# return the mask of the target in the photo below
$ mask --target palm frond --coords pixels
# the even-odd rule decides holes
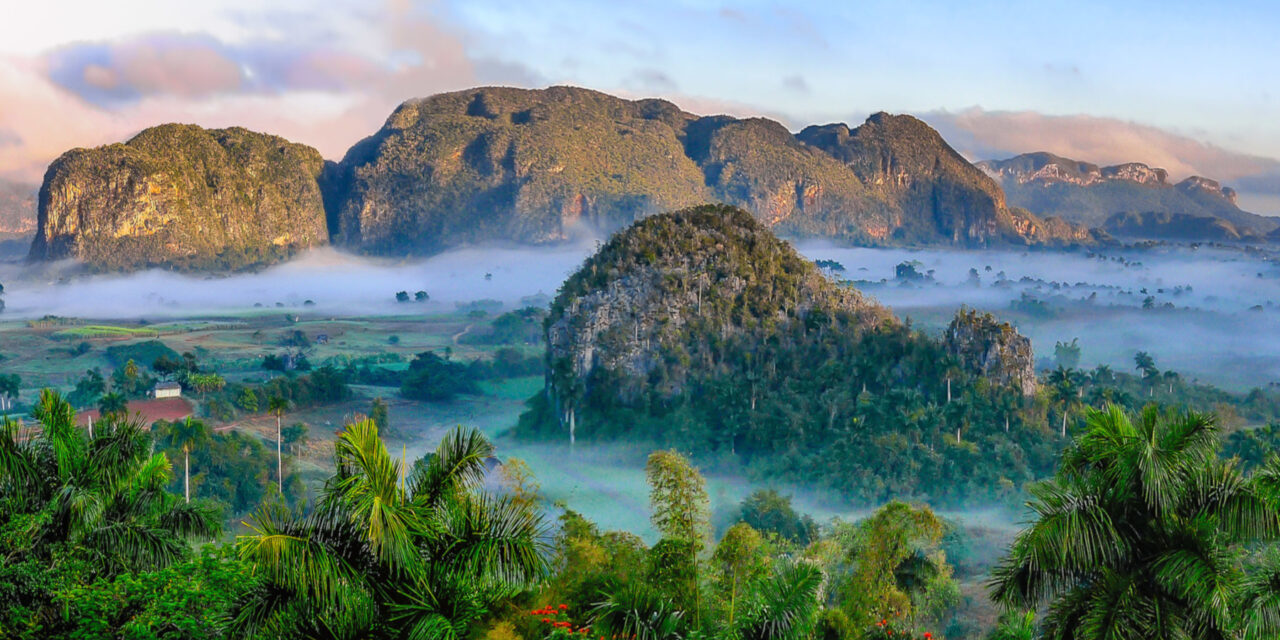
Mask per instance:
[[[818,613],[822,603],[821,597],[824,575],[819,568],[809,563],[787,561],[753,587],[753,592],[745,609],[738,631],[743,640],[789,640],[808,637],[816,623]]]
[[[417,504],[434,505],[447,494],[457,491],[475,488],[482,482],[486,471],[485,460],[493,455],[493,446],[479,430],[457,427],[445,435],[434,454],[425,465],[416,470],[409,479],[410,493]]]

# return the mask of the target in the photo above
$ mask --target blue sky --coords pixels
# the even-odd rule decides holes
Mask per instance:
[[[1102,2],[710,2],[704,1],[618,2],[458,0],[435,1],[287,0],[227,0],[189,4],[161,0],[55,1],[10,7],[0,30],[0,175],[32,175],[64,148],[118,140],[156,121],[181,120],[214,126],[245,124],[316,145],[331,158],[378,126],[396,103],[411,97],[489,83],[529,86],[576,84],[630,96],[666,96],[691,111],[770,116],[795,128],[811,122],[857,121],[876,110],[913,113],[935,125],[959,149],[975,159],[1043,149],[1095,162],[1142,161],[1169,168],[1175,176],[1204,173],[1257,193],[1259,209],[1280,203],[1280,44],[1280,3]]]
[[[944,109],[1032,110],[1050,114],[1086,114],[1127,119],[1213,139],[1253,153],[1280,156],[1280,43],[1280,4],[1237,2],[1207,8],[1207,3],[1151,2],[905,2],[722,3],[714,2],[588,3],[554,0],[532,3],[469,0],[440,7],[442,13],[476,35],[475,48],[489,55],[521,61],[548,78],[564,78],[594,86],[647,86],[639,79],[653,71],[670,83],[656,87],[759,106],[801,120],[835,118],[882,109],[917,112]]]

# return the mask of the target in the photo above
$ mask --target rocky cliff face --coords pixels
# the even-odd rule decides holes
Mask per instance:
[[[607,231],[658,211],[701,203],[713,198],[698,167],[686,156],[680,135],[691,116],[660,100],[627,101],[594,91],[556,86],[542,91],[490,88],[444,94],[401,104],[378,133],[353,147],[342,162],[335,182],[338,242],[376,254],[428,253],[459,244],[492,241],[535,243],[563,240],[577,232]]]
[[[325,163],[315,149],[244,129],[207,130],[191,125],[165,125],[145,130],[126,143],[69,151],[50,165],[39,193],[38,231],[29,255],[34,259],[76,258],[97,269],[128,269],[155,266],[196,269],[236,269],[275,262],[300,249],[327,243],[325,217],[318,180]]]
[[[1138,212],[1169,216],[1206,217],[1226,221],[1246,235],[1252,232],[1265,233],[1280,226],[1277,220],[1240,210],[1236,205],[1236,192],[1211,179],[1195,176],[1170,184],[1167,171],[1140,163],[1101,166],[1040,152],[1020,155],[1006,160],[980,162],[977,166],[1000,182],[1011,204],[1039,214],[1056,216],[1066,220],[1100,228],[1115,214]]]
[[[1115,214],[1105,222],[1104,229],[1110,234],[1123,238],[1147,240],[1154,239],[1166,240],[1234,242],[1245,241],[1266,241],[1265,236],[1251,229],[1240,229],[1227,220],[1205,216],[1197,216],[1160,212],[1126,213]]]
[[[999,321],[989,314],[982,314],[970,309],[961,309],[950,324],[945,335],[945,345],[947,352],[958,360],[961,365],[972,373],[985,376],[999,384],[1012,386],[1021,390],[1024,396],[1034,396],[1037,384],[1030,340],[1017,332],[1010,324]]]
[[[1086,229],[1046,222],[1005,206],[999,187],[950,148],[937,133],[915,118],[878,114],[856,129],[841,125],[812,127],[796,137],[778,122],[760,118],[698,117],[661,100],[629,101],[586,89],[555,87],[544,90],[481,88],[406,102],[393,113],[381,131],[352,148],[338,168],[330,191],[338,242],[364,251],[387,254],[426,253],[460,244],[493,241],[536,243],[562,240],[579,229],[611,231],[658,211],[717,200],[743,207],[779,233],[828,237],[869,244],[1025,244],[1090,242]]]
[[[652,217],[615,236],[566,281],[553,304],[547,324],[549,390],[568,408],[593,374],[603,369],[612,380],[621,379],[625,397],[634,398],[648,384],[655,365],[678,353],[692,360],[708,333],[718,334],[721,340],[737,335],[752,335],[766,325],[785,323],[814,312],[841,317],[856,329],[874,326],[893,318],[886,309],[863,299],[855,290],[834,286],[811,264],[742,209],[708,205]],[[660,383],[664,394],[679,394],[686,379],[686,366],[670,367]]]

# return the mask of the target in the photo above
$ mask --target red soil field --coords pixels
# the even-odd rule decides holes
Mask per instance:
[[[149,425],[157,420],[173,421],[182,419],[192,414],[194,408],[185,398],[178,397],[128,402],[128,415],[141,414],[143,423]],[[77,425],[86,425],[91,417],[96,423],[100,418],[100,413],[97,409],[81,412],[77,415]]]

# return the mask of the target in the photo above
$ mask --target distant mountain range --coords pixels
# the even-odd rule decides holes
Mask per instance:
[[[0,236],[17,236],[30,234],[36,230],[36,194],[38,185],[17,182],[0,179]]]
[[[397,107],[378,132],[354,145],[339,163],[325,162],[311,147],[243,129],[207,130],[189,125],[165,125],[145,130],[127,143],[69,151],[49,166],[41,189],[37,233],[30,252],[32,259],[76,258],[95,268],[115,270],[158,266],[193,270],[246,268],[283,260],[297,250],[328,242],[362,253],[389,256],[426,255],[456,246],[491,242],[537,244],[563,241],[575,235],[610,233],[651,214],[709,202],[725,202],[745,209],[777,234],[794,237],[819,237],[868,246],[1085,246],[1108,240],[1107,230],[1169,236],[1172,224],[1185,231],[1204,227],[1225,239],[1260,239],[1280,224],[1237,209],[1232,191],[1201,177],[1169,185],[1165,172],[1138,164],[1101,167],[1040,153],[973,165],[951,148],[936,131],[914,117],[877,113],[857,127],[835,124],[807,127],[795,135],[772,119],[693,115],[662,99],[629,100],[586,89],[562,86],[538,90],[487,87],[410,100]],[[1227,221],[1230,227],[1186,220],[1185,216]],[[1108,224],[1120,212],[1131,217]]]
[[[1015,246],[1093,244],[1101,237],[1082,226],[1042,218],[1006,205],[1000,186],[957,153],[931,128],[911,116],[874,115],[856,129],[841,125],[814,126],[795,136],[775,120],[697,116],[661,100],[628,100],[581,88],[554,87],[543,90],[481,88],[408,101],[394,111],[379,132],[355,145],[341,161],[317,169],[315,150],[240,129],[209,131],[174,124],[147,130],[127,143],[70,152],[51,164],[41,193],[39,230],[31,252],[33,258],[75,257],[97,268],[120,269],[150,266],[233,269],[281,259],[292,249],[326,241],[312,233],[319,220],[334,244],[369,254],[396,256],[428,254],[459,245],[492,242],[536,244],[561,241],[579,233],[608,233],[654,213],[717,200],[745,208],[777,233],[871,245]],[[315,193],[323,193],[323,211],[315,206]]]
[[[980,162],[977,166],[999,181],[1010,203],[1039,213],[1133,237],[1221,240],[1260,239],[1280,226],[1280,220],[1243,211],[1236,205],[1236,192],[1212,179],[1194,176],[1172,184],[1165,170],[1134,162],[1111,166],[1101,166],[1042,152],[1019,155],[1009,159]],[[1208,235],[1197,235],[1196,229],[1204,230]]]

